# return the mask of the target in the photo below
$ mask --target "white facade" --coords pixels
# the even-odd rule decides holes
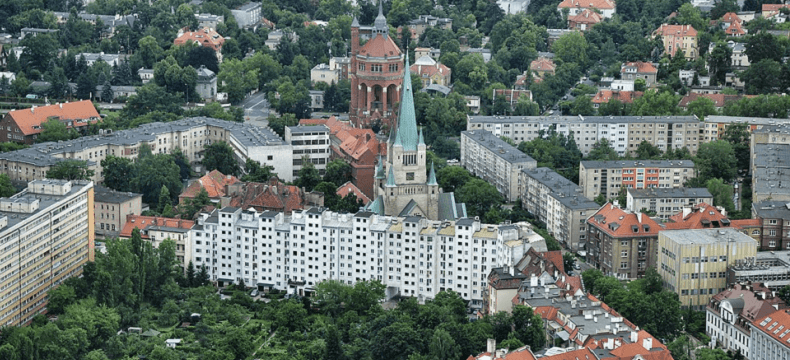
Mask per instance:
[[[790,359],[790,344],[788,334],[790,331],[790,325],[787,321],[787,313],[783,314],[779,312],[775,312],[758,323],[750,323],[750,346],[748,360],[780,360]],[[773,330],[768,333],[761,329],[769,327]],[[770,336],[773,334],[780,339]],[[782,324],[778,327],[776,323]],[[782,330],[775,330],[779,328]]]
[[[475,175],[480,177],[495,186],[507,201],[514,201],[519,197],[518,186],[518,179],[522,169],[534,168],[538,165],[535,160],[487,131],[477,130],[479,131],[465,131],[461,133],[461,165]]]
[[[286,127],[285,132],[285,141],[291,145],[293,149],[292,154],[292,177],[297,179],[299,171],[303,168],[302,164],[306,161],[312,162],[322,177],[325,173],[326,169],[326,164],[329,162],[330,150],[329,128],[324,125],[316,126],[296,126]]]
[[[740,302],[740,306],[743,306],[743,299],[726,299],[721,302],[720,311],[720,315],[706,307],[706,334],[716,341],[717,345],[733,351],[740,351],[743,356],[750,359],[749,354],[749,346],[750,334],[741,327],[736,325],[739,315],[740,309],[733,309],[733,305],[732,301]]]
[[[350,284],[364,280],[379,280],[387,286],[387,295],[414,296],[421,300],[432,298],[440,291],[453,290],[474,305],[480,305],[487,275],[491,268],[508,266],[513,256],[505,251],[506,242],[519,239],[520,231],[512,231],[513,225],[498,226],[481,224],[479,220],[463,219],[456,221],[431,221],[421,217],[396,218],[365,212],[354,214],[340,214],[315,208],[285,216],[281,213],[245,211],[228,207],[209,214],[202,214],[195,228],[192,259],[197,267],[208,263],[211,280],[226,283],[243,281],[246,286],[269,287],[301,293],[312,291],[319,282],[330,279]]]

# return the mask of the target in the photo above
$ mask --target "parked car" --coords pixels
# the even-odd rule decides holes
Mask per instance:
[[[580,264],[577,262],[575,262],[574,265],[574,269],[579,270],[580,270]]]
[[[258,289],[253,289],[250,294],[250,296],[254,297],[259,295],[259,293]]]

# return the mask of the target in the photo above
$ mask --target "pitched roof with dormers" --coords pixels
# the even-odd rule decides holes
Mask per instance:
[[[27,109],[16,110],[8,112],[6,116],[10,118],[24,135],[31,135],[41,133],[42,129],[42,124],[52,118],[66,122],[71,120],[71,125],[66,124],[68,128],[86,126],[90,123],[94,123],[98,121],[100,117],[93,104],[90,100],[83,100],[83,101],[60,103],[46,106],[34,107]]]
[[[642,96],[643,92],[638,91],[634,91],[612,90],[603,89],[598,91],[592,100],[592,103],[597,104],[607,103],[612,100],[616,99],[623,103],[633,103],[634,100]]]
[[[657,236],[661,226],[655,221],[645,214],[639,213],[628,212],[608,202],[587,220],[588,224],[597,228],[613,237],[653,237]]]
[[[251,182],[245,183],[235,191],[228,193],[231,199],[228,205],[239,208],[245,209],[252,207],[259,211],[264,211],[269,210],[290,213],[296,210],[303,209],[305,205],[304,194],[301,188],[291,185],[287,185],[281,182],[276,177],[272,177],[268,183],[259,183]]]
[[[757,325],[759,320],[763,318],[777,309],[785,309],[787,306],[782,299],[774,295],[771,289],[767,287],[762,283],[755,283],[748,282],[734,284],[723,291],[713,296],[707,306],[708,311],[719,313],[723,302],[728,302],[735,316],[744,321],[735,323],[748,330],[747,322]]]
[[[693,206],[688,210],[684,210],[670,217],[668,222],[663,224],[667,230],[692,229],[724,228],[727,227],[739,228],[738,224],[728,219],[718,208],[703,202]]]
[[[725,34],[732,36],[739,36],[744,35],[747,33],[746,32],[743,28],[740,22],[732,22],[725,30]]]
[[[776,310],[769,314],[756,320],[753,324],[753,331],[756,330],[762,332],[766,335],[771,337],[787,348],[790,344],[790,310],[786,309],[782,309],[780,310]]]
[[[216,52],[220,52],[225,41],[225,40],[216,30],[208,28],[202,28],[196,31],[189,31],[186,27],[180,31],[179,36],[174,41],[174,45],[183,45],[190,41],[197,43],[204,47],[208,47]]]
[[[723,22],[730,23],[735,22],[742,23],[742,21],[735,12],[728,12],[723,15],[719,20]]]
[[[580,24],[588,24],[592,25],[597,24],[603,21],[603,16],[599,13],[589,9],[585,9],[574,16],[569,16],[567,20],[571,23]]]
[[[662,37],[675,36],[688,37],[697,37],[698,31],[689,25],[676,25],[662,24],[658,29],[654,31],[653,35],[661,35]]]
[[[563,0],[558,6],[558,8],[584,8],[588,9],[592,8],[604,10],[611,9],[615,9],[615,2],[608,0]]]
[[[545,72],[549,72],[553,74],[556,68],[556,66],[552,60],[544,57],[540,57],[530,63],[530,69],[534,72],[538,71]]]
[[[636,68],[636,72],[638,73],[657,74],[658,72],[657,68],[653,64],[649,62],[635,61],[637,62],[628,62],[624,63],[621,67],[621,73],[625,71],[626,68]]]
[[[360,56],[383,58],[384,57],[391,57],[400,56],[401,52],[398,46],[396,45],[391,36],[381,34],[377,34],[371,39],[365,43],[359,51]]]
[[[141,237],[148,240],[149,236],[146,230],[152,229],[152,228],[166,232],[180,232],[182,233],[190,230],[195,223],[195,221],[154,216],[128,215],[126,221],[122,228],[119,236],[122,238],[130,238],[134,229],[137,228],[141,230]]]
[[[233,175],[225,175],[217,170],[213,170],[188,186],[179,196],[179,202],[186,198],[194,198],[199,193],[201,188],[205,189],[210,199],[217,199],[225,195],[226,186],[241,181]]]
[[[350,181],[349,181],[339,186],[336,193],[339,197],[343,198],[347,196],[348,194],[353,193],[356,197],[358,199],[362,201],[363,205],[367,205],[371,201],[369,197],[368,197],[356,186]]]

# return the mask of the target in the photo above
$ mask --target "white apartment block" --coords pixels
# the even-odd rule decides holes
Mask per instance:
[[[67,278],[81,275],[83,264],[93,259],[94,222],[93,203],[93,182],[56,180],[32,180],[25,190],[9,198],[0,198],[0,325],[11,326],[28,324],[36,314],[44,313],[47,302],[47,292],[56,287]]]
[[[575,184],[547,167],[531,169],[523,169],[519,175],[519,195],[522,201],[522,206],[546,224],[547,230],[559,241],[574,251],[582,249],[581,243],[586,242],[586,220],[600,208],[598,204],[584,197],[580,188]]]
[[[579,169],[579,185],[583,191],[583,195],[592,200],[600,194],[604,194],[605,199],[611,199],[617,197],[621,188],[631,189],[670,188],[680,188],[688,180],[696,176],[693,162],[689,160],[642,160],[630,161],[615,160],[611,161],[581,161]]]
[[[201,216],[193,228],[192,258],[196,267],[207,265],[212,280],[222,285],[242,282],[246,285],[284,290],[301,294],[312,292],[320,281],[332,279],[349,284],[364,280],[379,280],[387,286],[387,296],[412,296],[422,300],[432,298],[440,291],[453,290],[476,306],[481,306],[487,276],[492,268],[513,265],[513,259],[521,257],[511,252],[520,248],[514,241],[535,241],[536,234],[525,225],[486,225],[475,219],[463,219],[456,221],[433,221],[420,217],[400,217],[381,216],[368,212],[341,214],[314,208],[286,216],[282,213],[263,212],[227,207]]]
[[[142,145],[147,144],[154,154],[161,153],[170,153],[178,147],[187,157],[192,165],[201,173],[200,163],[205,146],[217,141],[225,141],[233,148],[238,161],[243,164],[248,158],[258,161],[263,165],[271,165],[282,181],[292,181],[292,147],[271,130],[248,124],[203,117],[195,117],[164,123],[157,122],[142,125],[137,128],[78,138],[71,141],[39,143],[25,149],[0,154],[0,172],[8,175],[14,181],[28,181],[46,178],[46,174],[50,167],[65,159],[86,160],[89,168],[95,171],[92,181],[101,182],[103,178],[101,166],[101,161],[111,155],[132,159],[136,158]]]
[[[487,130],[498,136],[507,136],[515,142],[530,141],[541,135],[541,129],[544,133],[552,129],[566,136],[572,135],[580,151],[586,156],[596,143],[602,139],[607,139],[612,147],[622,156],[627,152],[633,155],[641,142],[646,141],[662,150],[675,149],[686,147],[692,154],[696,154],[698,148],[701,124],[694,116],[587,116],[468,116],[467,130]]]
[[[477,131],[465,131],[461,133],[461,165],[473,174],[485,180],[496,187],[506,200],[511,202],[517,200],[519,196],[518,187],[518,179],[522,169],[534,169],[538,162],[493,134],[487,131],[475,130]]]
[[[702,203],[713,205],[713,197],[706,188],[682,188],[660,188],[638,189],[631,188],[627,189],[627,200],[626,209],[632,212],[640,212],[644,209],[648,211],[654,211],[657,217],[665,220],[683,210],[684,208]]]
[[[291,145],[293,149],[292,160],[292,175],[294,179],[298,177],[298,174],[302,167],[304,161],[311,161],[322,177],[325,173],[326,169],[326,165],[329,161],[330,153],[330,133],[329,129],[326,125],[308,126],[303,126],[291,126],[285,128],[285,141]]]

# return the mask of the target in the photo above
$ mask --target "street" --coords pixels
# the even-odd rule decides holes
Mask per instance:
[[[259,92],[248,97],[237,106],[244,108],[245,119],[249,118],[249,120],[260,120],[267,119],[273,111],[269,109],[269,104],[265,97],[265,93]]]

